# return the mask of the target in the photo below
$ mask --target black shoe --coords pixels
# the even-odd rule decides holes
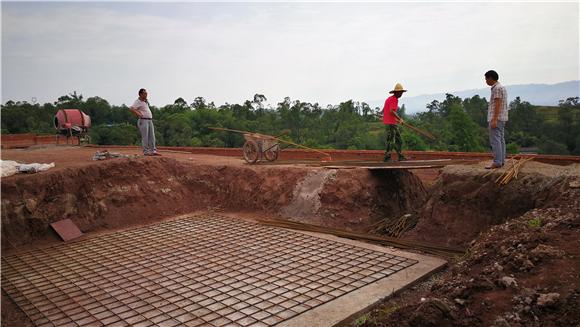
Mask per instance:
[[[383,161],[384,162],[392,162],[392,159],[389,157],[385,157]]]
[[[409,160],[407,158],[401,155],[398,156],[398,161],[404,161]]]

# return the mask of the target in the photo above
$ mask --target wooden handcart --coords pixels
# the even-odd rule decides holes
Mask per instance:
[[[281,149],[280,144],[276,137],[255,133],[245,133],[243,134],[245,141],[243,148],[243,156],[246,162],[251,163],[255,163],[261,160],[265,159],[270,162],[275,161],[278,157]]]
[[[277,160],[282,149],[292,145],[298,147],[306,149],[323,154],[326,160],[330,161],[330,155],[327,153],[285,140],[281,139],[278,137],[263,134],[217,127],[209,127],[213,130],[232,132],[243,134],[245,141],[243,148],[243,156],[245,161],[251,164],[264,160],[271,162]]]

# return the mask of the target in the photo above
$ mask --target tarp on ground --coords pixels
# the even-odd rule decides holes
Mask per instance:
[[[17,173],[34,173],[47,170],[56,166],[54,163],[47,164],[35,163],[25,164],[14,161],[8,160],[0,160],[1,173],[1,177],[5,177],[13,175]]]

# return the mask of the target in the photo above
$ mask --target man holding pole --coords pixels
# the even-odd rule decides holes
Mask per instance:
[[[397,83],[392,91],[388,92],[393,95],[386,99],[383,110],[383,122],[386,128],[385,135],[385,139],[386,149],[384,158],[384,162],[388,162],[391,161],[391,151],[395,150],[398,156],[398,160],[402,161],[407,159],[402,154],[402,140],[399,125],[403,121],[396,112],[398,109],[398,100],[402,95],[406,91],[400,83]]]

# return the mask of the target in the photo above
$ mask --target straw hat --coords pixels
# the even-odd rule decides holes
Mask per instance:
[[[400,92],[398,91],[404,92],[408,91],[407,90],[406,91],[400,83],[397,83],[394,88],[395,89],[389,92],[389,93]]]

